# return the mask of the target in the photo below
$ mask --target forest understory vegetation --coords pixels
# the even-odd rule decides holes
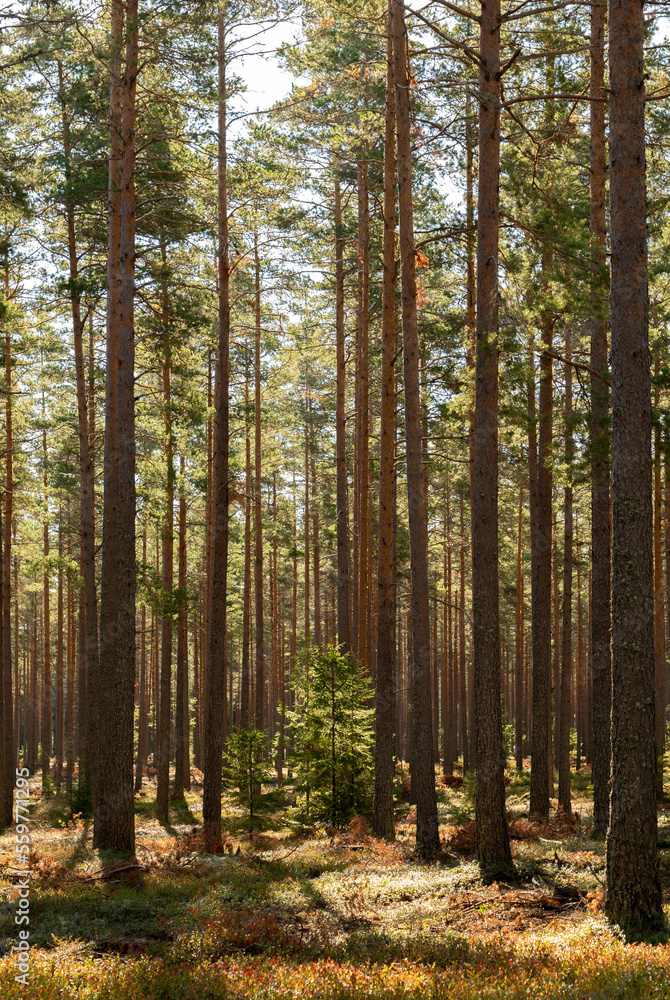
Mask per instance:
[[[395,843],[373,838],[363,815],[339,829],[323,824],[309,827],[295,818],[295,787],[290,780],[263,786],[262,828],[250,833],[243,808],[226,792],[223,803],[223,853],[205,853],[202,835],[202,773],[193,769],[191,791],[171,802],[171,823],[163,824],[156,817],[156,781],[150,764],[136,804],[136,860],[93,849],[91,823],[64,794],[41,795],[41,777],[32,778],[31,893],[31,994],[41,1000],[160,998],[340,998],[344,1000],[434,997],[554,998],[558,1000],[670,997],[670,944],[662,936],[630,944],[604,917],[605,842],[593,836],[590,765],[572,772],[573,815],[568,819],[553,800],[549,821],[539,823],[528,820],[529,772],[518,773],[510,759],[504,772],[512,865],[490,876],[475,858],[474,809],[468,776],[460,782],[460,764],[448,784],[436,777],[441,850],[429,861],[417,856],[415,846],[416,811],[408,802],[407,765],[396,769]],[[15,980],[14,915],[18,893],[11,831],[0,837],[0,946],[0,987],[7,1000],[24,995]],[[667,798],[659,807],[659,855],[665,913],[670,912],[670,808]],[[665,789],[670,791],[670,772],[665,772]]]

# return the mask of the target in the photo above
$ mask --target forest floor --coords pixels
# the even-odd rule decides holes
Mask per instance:
[[[613,1000],[617,998],[670,998],[670,943],[627,943],[603,918],[604,843],[591,838],[589,773],[573,774],[574,819],[566,821],[560,814],[547,824],[532,824],[526,819],[530,777],[509,771],[507,792],[514,867],[494,881],[484,878],[474,858],[473,806],[466,789],[438,785],[442,853],[428,863],[415,859],[413,812],[400,802],[395,844],[372,839],[363,819],[354,820],[346,831],[301,828],[287,822],[282,789],[270,792],[266,831],[248,838],[240,812],[225,801],[225,853],[210,856],[201,852],[202,786],[199,771],[185,801],[171,801],[171,826],[161,825],[155,818],[155,782],[148,778],[136,806],[137,867],[120,862],[110,870],[92,847],[90,823],[72,812],[64,795],[41,798],[39,778],[32,779],[29,987],[16,981],[20,883],[12,830],[0,838],[0,989],[3,1000],[27,996],[47,1000],[81,997],[114,1000],[214,1000],[219,998],[377,1000],[389,998],[500,998],[504,1000]],[[659,811],[659,844],[666,913],[670,918],[670,811]]]

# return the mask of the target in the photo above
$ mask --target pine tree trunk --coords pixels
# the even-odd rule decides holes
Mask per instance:
[[[265,699],[264,601],[262,511],[261,486],[261,397],[260,364],[261,316],[260,269],[257,240],[255,235],[254,253],[255,269],[255,332],[254,355],[254,535],[255,633],[255,707],[254,716],[256,728],[263,729],[265,721],[264,705]]]
[[[477,249],[477,322],[475,396],[475,432],[472,522],[473,550],[473,637],[475,762],[477,777],[476,799],[477,857],[484,864],[505,862],[511,859],[506,822],[501,708],[498,555],[498,251],[499,225],[500,117],[500,67],[499,0],[486,0],[482,5],[481,16],[479,89],[482,96],[479,119],[479,183]]]
[[[316,470],[314,440],[313,431],[311,435],[312,442],[310,462],[312,498],[312,534],[314,613],[314,641],[318,648],[322,643],[321,602],[320,569],[320,551],[318,497],[318,486],[316,478]]]
[[[365,672],[368,662],[368,605],[370,524],[369,509],[369,283],[369,258],[370,246],[369,223],[368,162],[360,159],[357,166],[358,211],[358,355],[357,388],[359,433],[356,459],[358,472],[356,502],[358,506],[358,602],[356,646],[361,667]],[[367,155],[365,147],[362,155]]]
[[[188,659],[187,638],[186,576],[187,566],[186,531],[185,459],[182,451],[180,458],[179,506],[178,569],[178,587],[179,591],[178,620],[175,719],[175,765],[174,796],[183,797],[184,790],[190,788],[189,745],[190,726],[189,712]]]
[[[661,477],[661,430],[657,423],[654,428],[653,497],[654,523],[654,640],[656,711],[655,723],[657,768],[657,793],[659,801],[663,801],[663,777],[665,742],[665,652],[663,588],[662,514]],[[660,354],[657,348],[654,365],[655,373],[654,405],[658,409],[660,398],[658,383],[660,375]]]
[[[249,421],[249,382],[247,369],[245,373],[245,500],[244,555],[243,612],[241,682],[240,726],[246,729],[250,727],[251,704],[250,645],[251,595],[251,445]]]
[[[532,698],[530,815],[539,819],[547,819],[549,810],[549,744],[551,727],[551,624],[552,581],[551,564],[552,540],[552,481],[551,458],[553,390],[553,363],[551,357],[554,321],[552,316],[544,315],[542,323],[543,350],[540,359],[539,427],[539,447],[537,463],[537,491],[536,558],[534,572],[532,627],[533,657],[533,691]],[[550,266],[550,262],[545,259],[543,269]]]
[[[56,771],[55,778],[56,792],[59,793],[61,788],[64,753],[64,688],[63,684],[64,652],[63,638],[64,618],[63,558],[63,534],[62,509],[59,516],[58,557],[57,611],[56,660],[56,686],[55,741]],[[15,690],[18,699],[18,685]]]
[[[591,396],[590,448],[591,452],[591,552],[592,576],[591,654],[593,685],[593,758],[592,777],[594,792],[594,836],[605,836],[609,822],[611,754],[610,731],[612,674],[611,649],[611,574],[609,425],[609,390],[606,382],[592,374],[590,388]],[[604,61],[606,4],[602,2],[591,6],[590,43],[590,102],[591,253],[594,263],[592,302],[590,367],[607,379],[607,322],[604,308],[606,264],[606,173],[605,102]]]
[[[158,819],[166,823],[169,815],[169,776],[171,713],[172,648],[173,636],[172,595],[174,579],[174,440],[172,428],[171,367],[171,349],[169,333],[165,337],[162,377],[162,387],[164,414],[164,443],[166,462],[166,485],[162,532],[162,579],[164,606],[161,622],[161,651],[156,812]],[[167,287],[164,282],[162,290],[162,313],[163,327],[167,331],[168,319]],[[166,268],[165,248],[162,247],[163,264]]]
[[[84,587],[79,590],[78,612],[77,659],[77,718],[75,736],[75,754],[79,763],[78,797],[82,804],[87,803],[91,791],[87,763],[88,748],[87,743],[87,718],[88,712],[86,642],[86,616]],[[83,577],[81,558],[79,564],[80,575]]]
[[[227,168],[226,143],[226,60],[224,11],[220,8],[218,16],[218,58],[219,74],[218,137],[219,141],[218,176],[219,327],[216,410],[216,487],[209,655],[207,664],[205,735],[205,771],[203,805],[203,816],[206,842],[209,849],[220,850],[221,834],[222,755],[227,722],[225,701],[227,626],[226,598],[227,594],[229,495],[229,413],[230,273],[228,249]]]
[[[98,746],[98,704],[99,662],[98,618],[96,585],[95,542],[94,460],[92,447],[93,397],[87,399],[83,338],[85,320],[82,318],[80,294],[78,290],[79,272],[73,199],[68,196],[66,205],[69,275],[72,289],[71,298],[77,403],[81,514],[81,544],[86,600],[87,644],[87,667],[89,675],[87,679],[88,704],[87,719],[88,726],[87,743],[92,748]],[[70,124],[66,103],[63,96],[61,102],[62,137],[66,185],[67,190],[71,176],[71,147]],[[87,756],[86,765],[90,776],[94,805],[97,798],[97,775],[98,753],[93,752]],[[63,89],[62,66],[59,60],[58,67],[61,93]]]
[[[558,805],[568,817],[571,813],[570,758],[570,723],[571,719],[570,688],[572,669],[572,589],[573,559],[572,544],[573,540],[572,509],[573,502],[572,479],[572,467],[574,448],[572,425],[572,376],[570,332],[569,328],[566,332],[565,354],[566,358],[565,373],[565,447],[564,452],[567,480],[564,490],[564,541],[563,564],[563,607],[560,696],[557,700],[557,708],[559,739],[558,770]]]
[[[337,640],[343,653],[351,652],[349,558],[348,492],[346,449],[346,377],[344,295],[344,238],[342,230],[342,216],[340,183],[336,176],[334,188],[335,236],[335,272],[336,378],[336,444],[337,496],[336,500],[337,550]]]
[[[410,130],[409,73],[403,2],[393,0],[393,41],[396,114],[403,343],[408,508],[412,591],[413,663],[413,755],[412,786],[417,802],[417,849],[426,855],[440,849],[433,756],[430,662],[427,542],[427,512],[422,458],[419,356],[412,194],[412,176]]]
[[[394,627],[396,612],[394,586],[394,502],[396,417],[395,382],[396,319],[395,296],[396,279],[395,246],[395,102],[393,70],[392,0],[389,0],[387,15],[386,85],[385,106],[383,238],[382,255],[383,278],[382,293],[380,463],[379,480],[377,631],[375,730],[375,783],[373,829],[376,836],[395,840],[393,793],[394,766],[395,664],[396,657]]]
[[[112,40],[116,50],[110,90],[111,125],[108,266],[108,325],[101,606],[100,669],[100,750],[98,780],[98,798],[94,836],[95,847],[134,853],[133,764],[135,660],[135,527],[134,292],[135,258],[135,101],[138,66],[138,25],[137,0],[126,3],[125,64],[122,79],[120,71],[120,50],[123,37],[123,14],[115,1],[112,6],[113,24]],[[116,136],[120,116],[121,124],[120,145]],[[114,258],[118,252],[118,273]]]
[[[524,591],[522,529],[523,531],[523,481],[520,477],[519,488],[519,498],[517,548],[516,598],[515,619],[515,747],[516,769],[520,774],[523,770],[523,748],[524,706],[523,660]]]
[[[72,790],[74,763],[74,713],[75,631],[74,598],[71,574],[68,574],[67,581],[66,608],[67,634],[66,663],[67,689],[65,710],[66,732],[66,793],[70,795]],[[26,740],[26,753],[29,758],[28,745],[28,725],[30,709],[29,684],[24,687],[25,692]],[[68,508],[67,550],[68,564],[72,557],[71,528],[71,516]]]
[[[3,578],[2,605],[2,658],[4,775],[3,786],[3,810],[4,824],[9,825],[13,817],[13,794],[15,783],[15,741],[19,738],[14,726],[14,714],[12,704],[12,650],[11,633],[12,561],[13,493],[14,489],[13,470],[13,439],[11,337],[8,324],[5,329],[5,437],[6,447],[5,470],[6,476],[5,493],[3,563],[0,572]],[[5,301],[7,301],[9,272],[5,267]],[[15,663],[18,664],[18,648],[15,652]],[[18,699],[18,687],[13,694]],[[14,590],[17,598],[16,576]]]
[[[466,671],[465,631],[465,546],[464,511],[464,502],[462,492],[459,499],[460,529],[460,586],[458,624],[459,630],[459,654],[460,714],[460,732],[463,751],[463,774],[465,775],[471,768],[469,729],[468,720],[472,727],[472,721],[469,709],[468,686]]]
[[[610,211],[611,227],[612,436],[613,547],[612,572],[613,677],[612,698],[612,778],[610,824],[607,841],[607,914],[628,936],[663,924],[657,849],[655,706],[653,594],[653,555],[650,372],[649,368],[644,105],[644,22],[642,6],[632,0],[622,0],[609,8]]]
[[[146,603],[142,602],[140,628],[140,679],[138,725],[138,735],[134,790],[136,794],[140,792],[142,787],[143,768],[146,762],[147,752],[148,722],[147,696],[146,655]],[[142,543],[142,570],[143,582],[146,582],[147,550],[147,527],[145,522],[143,530]]]
[[[452,776],[454,760],[457,756],[455,714],[455,679],[456,675],[455,664],[456,650],[454,646],[453,637],[456,630],[452,626],[458,624],[457,617],[454,613],[452,587],[452,544],[451,529],[450,486],[447,481],[445,511],[445,530],[443,563],[444,589],[446,602],[443,617],[443,659],[442,680],[443,774]]]

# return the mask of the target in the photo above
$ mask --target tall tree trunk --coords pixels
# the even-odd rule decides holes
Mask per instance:
[[[560,696],[557,700],[557,707],[559,738],[558,771],[558,804],[566,815],[571,815],[570,758],[570,723],[571,719],[570,688],[572,669],[572,618],[573,530],[572,517],[573,513],[572,468],[574,445],[572,426],[572,378],[570,328],[566,332],[565,357],[565,447],[564,452],[567,480],[564,490],[564,541],[563,564],[563,609]]]
[[[388,0],[387,25],[384,165],[383,240],[382,253],[383,280],[382,291],[380,465],[379,482],[376,696],[375,711],[375,783],[373,829],[375,834],[388,840],[395,840],[393,796],[394,763],[395,667],[396,656],[394,626],[396,612],[394,586],[394,502],[396,417],[395,382],[396,322],[395,294],[396,280],[395,249],[395,102],[393,68],[392,0]]]
[[[255,611],[255,705],[254,716],[256,728],[262,729],[265,721],[264,705],[265,699],[264,601],[263,555],[262,505],[261,488],[261,374],[260,369],[261,359],[261,311],[260,266],[258,250],[257,234],[254,238],[255,288],[254,394],[254,538],[255,542],[254,557]]]
[[[140,631],[140,677],[137,754],[134,787],[134,792],[139,793],[142,786],[143,768],[146,762],[147,755],[148,719],[147,690],[146,661],[146,605],[144,601],[141,608]],[[142,538],[142,570],[143,584],[146,580],[147,554],[147,527],[145,521]]]
[[[180,451],[179,506],[178,566],[178,619],[175,718],[175,765],[174,794],[179,797],[183,796],[184,790],[190,788],[189,747],[189,690],[188,685],[186,580],[187,564],[186,522],[185,467],[185,455]]]
[[[482,96],[479,118],[479,176],[477,254],[477,324],[475,394],[475,435],[472,522],[473,550],[473,642],[475,759],[477,778],[476,793],[477,857],[484,864],[505,862],[511,859],[506,821],[501,706],[498,559],[498,293],[499,185],[500,157],[500,0],[487,0],[481,5],[479,90]]]
[[[229,451],[229,372],[230,274],[228,240],[226,127],[226,55],[224,10],[219,8],[218,19],[218,137],[219,143],[218,174],[219,327],[217,384],[215,528],[209,654],[207,665],[205,736],[205,770],[203,812],[206,842],[210,849],[219,850],[221,842],[222,753],[227,722],[225,700],[227,620],[226,602],[228,557]]]
[[[251,711],[250,644],[251,596],[251,449],[249,418],[250,411],[249,402],[249,381],[247,368],[245,375],[245,510],[243,608],[241,682],[240,726],[245,729],[249,728]]]
[[[2,610],[2,646],[3,728],[4,775],[3,788],[3,809],[4,823],[10,825],[13,814],[13,794],[15,783],[15,739],[19,738],[14,727],[12,701],[11,599],[12,593],[11,568],[13,515],[13,452],[14,442],[13,438],[11,340],[8,323],[5,328],[5,429],[6,459],[5,463],[6,481],[4,520],[3,566],[0,571],[3,577]],[[8,297],[8,285],[9,270],[5,267],[5,301]],[[18,664],[18,648],[15,654],[15,663]],[[18,699],[18,687],[14,694]],[[16,581],[14,589],[17,596]]]
[[[516,602],[515,615],[515,746],[516,768],[520,774],[523,770],[523,741],[524,719],[523,643],[524,613],[524,593],[522,532],[523,526],[523,478],[519,480],[519,500],[517,546]]]
[[[63,559],[63,527],[61,510],[59,517],[58,552],[57,616],[56,655],[56,686],[55,741],[56,771],[55,778],[56,792],[59,793],[61,788],[64,753],[64,688],[63,683],[64,653],[63,638],[64,616]],[[18,698],[18,687],[16,687],[16,698]]]
[[[97,747],[99,718],[98,707],[99,658],[98,619],[95,556],[95,519],[93,438],[92,427],[94,418],[93,397],[87,395],[83,338],[85,319],[82,315],[79,287],[79,269],[76,236],[74,204],[69,187],[71,180],[71,139],[69,114],[65,99],[62,65],[59,60],[58,66],[61,101],[61,121],[66,189],[66,212],[69,274],[71,289],[71,305],[75,367],[79,453],[81,527],[81,549],[86,603],[87,691],[88,700],[87,723],[88,727],[87,742],[91,748]],[[91,782],[94,805],[97,798],[97,775],[98,753],[93,751],[85,760]],[[120,134],[112,137],[112,144],[120,138]]]
[[[42,396],[43,430],[42,435],[44,472],[43,470],[43,480],[45,511],[45,521],[43,527],[43,553],[44,561],[43,594],[43,621],[44,625],[43,636],[43,706],[41,735],[42,749],[42,792],[44,796],[49,796],[51,789],[50,765],[52,742],[52,689],[51,666],[51,629],[50,606],[50,568],[49,564],[50,554],[48,505],[48,479],[47,472],[48,464],[46,422],[45,393],[43,387]],[[3,723],[3,746],[4,742],[4,721]]]
[[[344,236],[342,230],[342,213],[340,183],[336,176],[334,185],[335,237],[335,285],[336,367],[336,467],[337,483],[336,490],[337,560],[337,640],[343,653],[351,652],[349,559],[348,494],[346,448],[346,380],[344,290]]]
[[[604,308],[606,277],[606,180],[605,97],[604,65],[606,5],[604,0],[591,6],[590,41],[590,200],[591,253],[594,273],[592,295],[590,365],[594,373],[591,377],[591,410],[590,433],[591,467],[591,554],[592,576],[591,659],[593,685],[593,754],[592,777],[594,792],[593,824],[595,836],[606,836],[609,820],[611,750],[610,729],[612,675],[611,648],[611,571],[609,393],[607,382],[607,322]]]
[[[370,245],[369,222],[368,167],[367,160],[359,160],[357,167],[358,213],[358,409],[359,430],[357,454],[358,484],[356,500],[359,509],[358,526],[358,607],[357,622],[358,626],[356,639],[359,663],[365,672],[368,662],[368,608],[370,521],[369,500],[369,318],[369,261]],[[364,145],[363,156],[368,154]]]
[[[403,2],[394,0],[392,18],[396,114],[403,343],[407,480],[412,596],[411,600],[413,635],[413,761],[412,784],[417,804],[417,849],[425,855],[439,849],[439,840],[433,752],[431,697],[427,543],[427,512],[422,458],[418,331],[412,195],[412,167],[411,163],[409,71]]]
[[[2,571],[0,571],[0,654],[2,658],[3,685],[5,668],[4,661],[4,652],[5,648],[4,637],[4,592],[6,584],[4,577],[4,534],[2,520],[2,510],[0,506],[0,567],[2,567]],[[4,759],[0,777],[0,800],[3,804],[3,814],[4,812],[5,781]],[[4,741],[5,730],[4,711],[2,704],[0,704],[0,712],[2,715],[2,725],[0,728],[0,736],[3,758],[4,758]],[[4,822],[0,825],[4,826]]]
[[[68,573],[66,601],[67,611],[67,638],[66,661],[67,688],[65,712],[66,730],[66,793],[70,795],[72,790],[74,763],[74,687],[75,665],[75,630],[74,597],[71,573]],[[67,551],[68,563],[71,564],[72,552],[71,527],[71,514],[68,508],[67,545]],[[28,686],[26,689],[26,725],[30,710],[30,702]]]
[[[460,565],[459,580],[460,586],[458,624],[459,630],[459,671],[460,731],[463,754],[463,776],[471,769],[469,729],[467,720],[470,720],[470,728],[472,728],[472,719],[469,709],[468,686],[466,674],[465,627],[465,546],[464,511],[464,501],[462,491],[459,498],[460,534]]]
[[[642,6],[633,0],[609,4],[610,208],[611,230],[612,434],[613,551],[612,568],[613,682],[612,694],[612,779],[610,825],[607,841],[607,915],[629,935],[661,926],[663,920],[657,851],[657,841],[652,519],[651,406],[648,337],[648,278],[647,263],[644,104],[644,19]]]
[[[97,848],[134,852],[133,763],[135,659],[135,519],[134,300],[135,250],[135,102],[138,67],[138,19],[137,0],[128,0],[126,5],[125,46],[125,66],[119,94],[116,80],[120,80],[120,50],[123,37],[123,13],[116,1],[112,5],[114,54],[110,92],[111,125],[108,266],[108,320],[103,537],[102,556],[99,718],[100,744],[97,821],[94,827],[94,841]],[[120,143],[117,138],[119,117],[121,121]],[[113,257],[118,253],[118,271]]]
[[[321,603],[320,556],[319,510],[318,505],[318,486],[316,478],[316,469],[314,435],[312,430],[311,437],[311,455],[310,460],[312,499],[311,505],[312,511],[312,540],[314,612],[314,641],[318,648],[322,645]]]
[[[542,321],[542,333],[543,349],[540,360],[539,427],[539,447],[537,465],[537,491],[536,558],[534,573],[532,628],[533,656],[533,678],[531,740],[531,776],[530,815],[539,818],[547,818],[549,809],[549,745],[551,726],[551,611],[552,589],[551,559],[552,545],[552,480],[551,455],[553,404],[553,364],[551,355],[554,323],[553,316],[546,314]],[[551,263],[544,259],[543,270]]]
[[[659,800],[663,801],[663,778],[665,742],[665,654],[663,588],[662,512],[661,479],[661,430],[657,423],[654,432],[653,490],[654,529],[654,637],[656,705],[655,722],[657,766],[657,792]],[[658,383],[660,375],[660,352],[658,347],[656,351],[654,370],[656,381],[654,392],[654,405],[658,408],[660,393]]]
[[[161,652],[156,810],[158,819],[167,822],[169,813],[169,773],[170,751],[172,655],[173,633],[172,597],[174,578],[174,440],[172,427],[171,370],[171,347],[169,333],[165,332],[162,378],[164,437],[166,464],[166,486],[162,533],[162,580],[164,605],[161,621]],[[167,277],[164,272],[162,292],[162,313],[163,327],[167,331],[168,322]],[[165,250],[162,246],[163,266],[166,269]]]
[[[446,602],[443,615],[443,651],[442,684],[443,770],[444,775],[453,775],[454,760],[457,754],[455,718],[455,679],[456,675],[455,664],[456,648],[451,638],[457,630],[452,628],[452,623],[457,624],[457,616],[453,614],[452,575],[452,552],[450,490],[449,480],[447,482],[446,491],[443,565],[444,589]]]

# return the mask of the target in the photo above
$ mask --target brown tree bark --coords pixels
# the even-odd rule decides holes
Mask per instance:
[[[342,213],[340,183],[336,176],[334,185],[335,257],[335,316],[336,338],[336,472],[337,478],[336,493],[337,559],[337,640],[343,653],[351,652],[348,499],[348,487],[346,449],[346,379],[344,293],[344,238],[342,230]]]
[[[178,561],[178,597],[176,687],[175,710],[175,762],[174,795],[182,798],[184,790],[190,788],[189,745],[190,730],[188,672],[186,583],[187,575],[185,464],[183,450],[180,454]]]
[[[245,729],[249,728],[251,712],[250,639],[251,604],[251,500],[252,496],[251,473],[251,445],[249,419],[249,381],[247,368],[245,375],[245,516],[243,605],[241,685],[240,726]]]
[[[124,35],[123,12],[116,0],[112,5],[114,55],[111,70],[110,102],[111,122],[108,260],[108,329],[105,433],[104,501],[101,593],[99,721],[100,746],[97,811],[95,815],[94,842],[96,847],[134,853],[133,764],[135,659],[135,518],[134,301],[135,252],[135,123],[138,62],[138,21],[137,0],[128,0],[125,9],[125,58],[122,78],[120,52]]]
[[[261,310],[260,265],[257,240],[255,235],[254,250],[255,276],[255,296],[254,385],[254,575],[255,597],[255,698],[254,719],[256,728],[263,729],[265,721],[264,705],[265,701],[264,598],[262,509],[261,482],[262,443],[261,436],[261,374],[260,370],[261,344]]]
[[[592,578],[591,653],[593,693],[593,754],[592,777],[594,792],[594,835],[603,837],[608,829],[611,756],[610,729],[612,672],[611,653],[611,558],[609,428],[609,390],[607,384],[594,374],[591,378],[591,412],[590,435],[591,463],[591,554]],[[607,323],[604,306],[606,280],[602,279],[606,266],[606,168],[605,105],[601,99],[606,95],[604,68],[606,4],[604,0],[591,6],[590,39],[590,102],[591,253],[594,263],[591,330],[590,367],[607,381]]]
[[[79,452],[81,527],[81,548],[87,611],[86,616],[87,629],[86,642],[87,666],[88,726],[87,743],[92,748],[98,746],[98,710],[99,650],[95,555],[94,457],[92,448],[93,398],[87,395],[83,337],[86,318],[82,316],[79,286],[79,269],[75,222],[75,205],[69,190],[71,179],[71,139],[69,113],[64,94],[64,81],[62,65],[59,60],[58,66],[61,101],[61,122],[66,188],[66,215],[68,246],[68,256],[75,364]],[[90,778],[94,803],[97,796],[97,773],[98,753],[94,752],[87,757],[86,764]]]
[[[522,530],[523,532],[523,480],[520,476],[519,487],[518,530],[517,535],[517,560],[515,622],[515,757],[516,769],[520,774],[523,770],[523,752],[524,718],[525,714],[524,705],[523,649],[524,641],[524,591]]]
[[[370,246],[369,219],[368,162],[361,159],[357,165],[358,217],[358,353],[357,388],[358,434],[356,459],[358,472],[355,502],[358,507],[358,591],[356,597],[358,603],[356,647],[361,669],[365,671],[368,664],[368,624],[369,558],[370,528],[369,491],[369,437],[370,427],[369,398],[369,262]],[[362,155],[368,155],[365,146]]]
[[[161,380],[163,400],[164,445],[166,462],[165,499],[162,528],[162,580],[164,605],[161,620],[161,653],[157,769],[156,813],[160,821],[167,822],[169,814],[169,775],[170,753],[172,657],[173,633],[172,596],[174,580],[174,485],[175,479],[174,456],[174,439],[172,427],[172,410],[171,377],[172,366],[170,336],[166,331],[163,346],[163,362]],[[166,279],[164,274],[162,292],[162,320],[165,331],[169,322]],[[163,246],[163,266],[166,267],[165,250]]]
[[[59,517],[58,552],[57,616],[56,651],[56,701],[55,724],[55,747],[56,765],[55,780],[56,792],[59,793],[61,788],[64,753],[64,653],[63,635],[64,621],[63,553],[63,527],[61,510]],[[18,684],[15,688],[15,698],[19,697]]]
[[[442,705],[443,751],[443,774],[452,776],[454,760],[457,755],[455,735],[455,689],[454,685],[455,671],[454,663],[455,651],[452,639],[452,621],[457,621],[456,615],[452,614],[453,610],[452,579],[452,549],[450,495],[450,486],[447,480],[445,503],[445,511],[443,569],[445,600],[443,619]]]
[[[3,786],[3,822],[9,826],[13,817],[13,795],[15,784],[15,742],[19,734],[15,733],[12,694],[12,652],[11,629],[12,567],[12,531],[14,519],[13,506],[14,487],[13,470],[13,452],[14,446],[13,429],[11,341],[9,325],[6,325],[4,342],[5,364],[5,440],[6,446],[5,469],[5,497],[3,563],[1,571],[3,579],[2,608],[2,658],[4,775]],[[5,301],[7,301],[9,270],[5,267]],[[18,664],[18,647],[15,652],[15,663]],[[18,687],[13,695],[18,699]],[[14,590],[17,595],[15,578]]]
[[[310,405],[309,364],[306,360],[305,371],[305,425],[304,430],[305,440],[304,463],[304,524],[303,528],[304,546],[304,634],[305,650],[307,651],[311,643],[310,594],[311,589],[310,582],[310,449],[310,427],[309,423],[311,410]]]
[[[410,126],[410,83],[403,2],[393,0],[392,23],[396,112],[398,188],[399,200],[399,236],[401,271],[405,416],[408,506],[412,589],[413,663],[413,761],[412,784],[417,804],[417,849],[425,855],[439,849],[439,840],[434,768],[431,708],[427,540],[427,512],[422,458],[418,331],[417,326],[416,273],[413,222]]]
[[[466,672],[465,628],[465,551],[466,547],[464,521],[464,500],[462,492],[459,499],[460,537],[460,565],[459,580],[460,586],[458,619],[459,635],[459,716],[461,741],[463,753],[463,772],[464,776],[471,768],[470,741],[470,730],[472,726],[472,718],[469,710],[468,683]]]
[[[630,936],[663,925],[662,904],[658,865],[657,842],[652,518],[651,405],[648,336],[648,274],[647,265],[644,103],[644,21],[642,5],[634,0],[612,0],[609,7],[610,169],[612,379],[612,485],[613,507],[612,611],[613,684],[612,693],[612,779],[610,825],[607,841],[607,885],[606,914]]]
[[[664,623],[663,578],[662,513],[661,476],[661,431],[658,422],[654,428],[653,493],[654,571],[654,647],[655,669],[655,692],[656,700],[655,723],[657,766],[657,791],[659,802],[663,800],[663,780],[665,741],[665,648]],[[656,382],[654,390],[654,405],[658,409],[660,398],[658,382],[660,374],[660,353],[657,347],[654,362],[654,371]]]
[[[74,761],[74,685],[75,663],[75,627],[74,598],[71,574],[68,572],[67,581],[66,606],[67,610],[66,618],[67,624],[66,671],[67,686],[65,712],[66,736],[65,752],[66,756],[66,792],[69,796],[72,792]],[[68,508],[67,543],[68,564],[72,556],[71,521],[70,511]],[[29,689],[27,685],[24,689],[26,693],[26,731],[30,707]]]
[[[42,436],[44,501],[46,518],[43,527],[43,552],[44,564],[43,587],[43,668],[42,682],[43,702],[41,735],[42,753],[42,794],[47,797],[51,791],[50,763],[52,744],[52,688],[51,665],[51,628],[50,605],[50,548],[48,510],[48,477],[47,472],[48,464],[45,395],[44,386],[42,392],[42,411],[43,425]],[[3,720],[3,748],[5,735],[5,724]],[[6,805],[3,797],[3,807]]]
[[[230,274],[228,240],[226,121],[226,62],[225,15],[222,7],[218,13],[218,139],[219,143],[218,180],[219,328],[217,369],[216,470],[215,513],[209,655],[207,665],[205,735],[205,772],[203,802],[203,816],[206,842],[209,849],[218,850],[221,844],[222,753],[227,724],[225,699],[227,628],[226,596],[227,592],[229,497],[229,414]]]
[[[570,692],[572,669],[572,626],[573,526],[572,522],[573,512],[572,468],[574,452],[574,442],[572,424],[572,378],[570,328],[566,332],[565,357],[565,445],[564,452],[567,480],[564,490],[564,524],[562,636],[560,694],[557,698],[559,741],[558,752],[558,805],[568,817],[571,813],[570,754],[570,729],[571,715]]]
[[[542,335],[543,349],[540,360],[539,427],[539,446],[537,464],[537,496],[536,557],[533,579],[532,641],[533,645],[533,678],[531,740],[531,777],[530,816],[543,819],[548,817],[550,776],[549,745],[551,729],[551,612],[552,590],[551,556],[552,548],[552,484],[551,447],[553,427],[553,372],[552,349],[554,322],[553,316],[546,314],[542,321]],[[543,269],[551,265],[545,254]]]
[[[472,520],[473,572],[474,732],[475,736],[477,855],[482,864],[497,864],[511,859],[506,823],[501,706],[498,558],[498,291],[499,187],[500,155],[500,0],[484,0],[480,16],[480,50],[479,177],[477,251],[477,301],[473,494]]]
[[[140,630],[140,676],[139,699],[137,755],[135,772],[134,793],[139,793],[142,786],[143,768],[146,762],[148,738],[148,719],[146,653],[146,603],[143,602],[141,607]],[[146,579],[147,553],[147,527],[145,522],[142,537],[142,571],[143,583]]]
[[[310,465],[312,498],[311,506],[312,514],[312,548],[313,570],[314,618],[314,641],[318,648],[322,643],[321,579],[320,560],[320,540],[318,494],[318,485],[316,477],[316,469],[314,435],[312,424]]]
[[[392,7],[389,0],[387,14],[386,79],[385,108],[383,234],[382,259],[383,276],[382,293],[380,463],[379,482],[376,694],[375,715],[375,783],[373,829],[376,836],[395,840],[393,796],[394,763],[395,667],[396,656],[394,626],[396,611],[394,585],[394,502],[396,420],[395,377],[396,326],[395,290],[396,286],[395,241],[395,101],[393,64]]]

